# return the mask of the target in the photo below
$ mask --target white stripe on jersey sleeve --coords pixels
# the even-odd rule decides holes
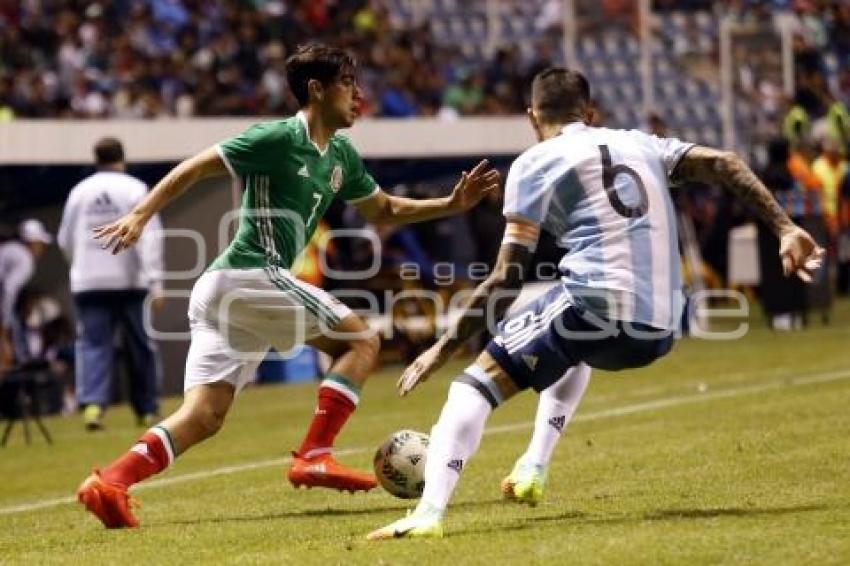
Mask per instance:
[[[557,146],[551,140],[532,147],[517,158],[512,164],[507,177],[505,187],[505,203],[503,209],[504,216],[508,219],[515,217],[540,225],[544,224],[548,211],[548,207],[554,191],[553,181],[557,177],[552,170],[556,167],[563,168],[563,162],[558,154],[552,152],[552,148]]]
[[[231,163],[226,156],[221,144],[216,144],[215,148],[217,152],[231,176],[238,179],[238,176],[236,172]]]

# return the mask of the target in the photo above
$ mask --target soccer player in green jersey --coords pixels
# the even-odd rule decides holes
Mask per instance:
[[[167,174],[129,215],[94,231],[115,254],[135,243],[149,219],[200,179],[230,174],[240,182],[244,191],[238,231],[233,241],[194,285],[189,308],[191,343],[186,363],[184,403],[176,412],[146,432],[125,455],[88,477],[78,489],[78,499],[109,528],[139,525],[130,508],[129,487],[165,469],[177,456],[219,431],[238,391],[247,382],[271,345],[283,352],[302,342],[333,355],[335,362],[319,387],[317,408],[302,445],[294,455],[287,475],[292,485],[318,486],[350,491],[369,490],[377,485],[374,476],[342,466],[330,455],[334,439],[354,409],[379,351],[379,340],[362,319],[324,291],[295,279],[288,270],[335,197],[352,203],[370,223],[404,224],[437,218],[467,210],[499,184],[498,174],[483,161],[462,177],[448,197],[417,201],[388,195],[377,186],[349,141],[335,132],[354,124],[362,97],[356,81],[354,60],[342,50],[313,44],[298,50],[287,62],[287,79],[302,110],[292,118],[259,124],[184,161]]]

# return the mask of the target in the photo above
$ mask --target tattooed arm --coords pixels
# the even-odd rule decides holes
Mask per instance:
[[[405,395],[445,363],[455,351],[469,339],[487,328],[489,321],[499,321],[514,301],[525,277],[525,272],[539,236],[539,227],[529,222],[517,220],[509,220],[506,227],[505,234],[494,269],[490,276],[478,285],[464,306],[458,319],[431,348],[418,357],[403,373],[397,384],[400,394]]]
[[[737,154],[701,146],[694,146],[683,156],[671,175],[671,181],[676,184],[685,181],[700,181],[725,187],[753,209],[778,237],[786,230],[795,225],[782,209],[765,186]]]
[[[820,248],[806,231],[794,224],[764,185],[741,158],[734,153],[696,145],[685,154],[672,172],[671,181],[675,183],[686,181],[699,181],[723,186],[752,208],[780,240],[780,254],[786,276],[795,273],[805,281],[811,280],[811,273],[819,268],[824,249]]]

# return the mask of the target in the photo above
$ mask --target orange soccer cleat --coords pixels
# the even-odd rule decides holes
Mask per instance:
[[[92,474],[86,478],[77,491],[77,499],[108,528],[135,528],[139,526],[139,522],[131,511],[131,505],[138,505],[137,501],[130,498],[126,488],[106,482],[101,476],[99,470],[94,470]]]
[[[352,492],[359,491],[369,491],[377,486],[377,481],[374,475],[361,472],[351,469],[337,462],[330,453],[323,454],[307,459],[293,453],[293,460],[288,471],[287,477],[294,487],[322,487]]]

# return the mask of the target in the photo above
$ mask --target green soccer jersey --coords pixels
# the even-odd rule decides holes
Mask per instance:
[[[323,153],[309,138],[305,116],[300,112],[291,118],[257,124],[242,133],[219,144],[218,151],[230,171],[242,184],[243,194],[237,233],[228,247],[211,265],[210,269],[233,268],[237,269],[265,267],[271,265],[289,268],[311,237],[317,225],[334,198],[339,197],[350,203],[370,197],[378,190],[376,183],[366,170],[361,158],[345,136],[334,135]]]

